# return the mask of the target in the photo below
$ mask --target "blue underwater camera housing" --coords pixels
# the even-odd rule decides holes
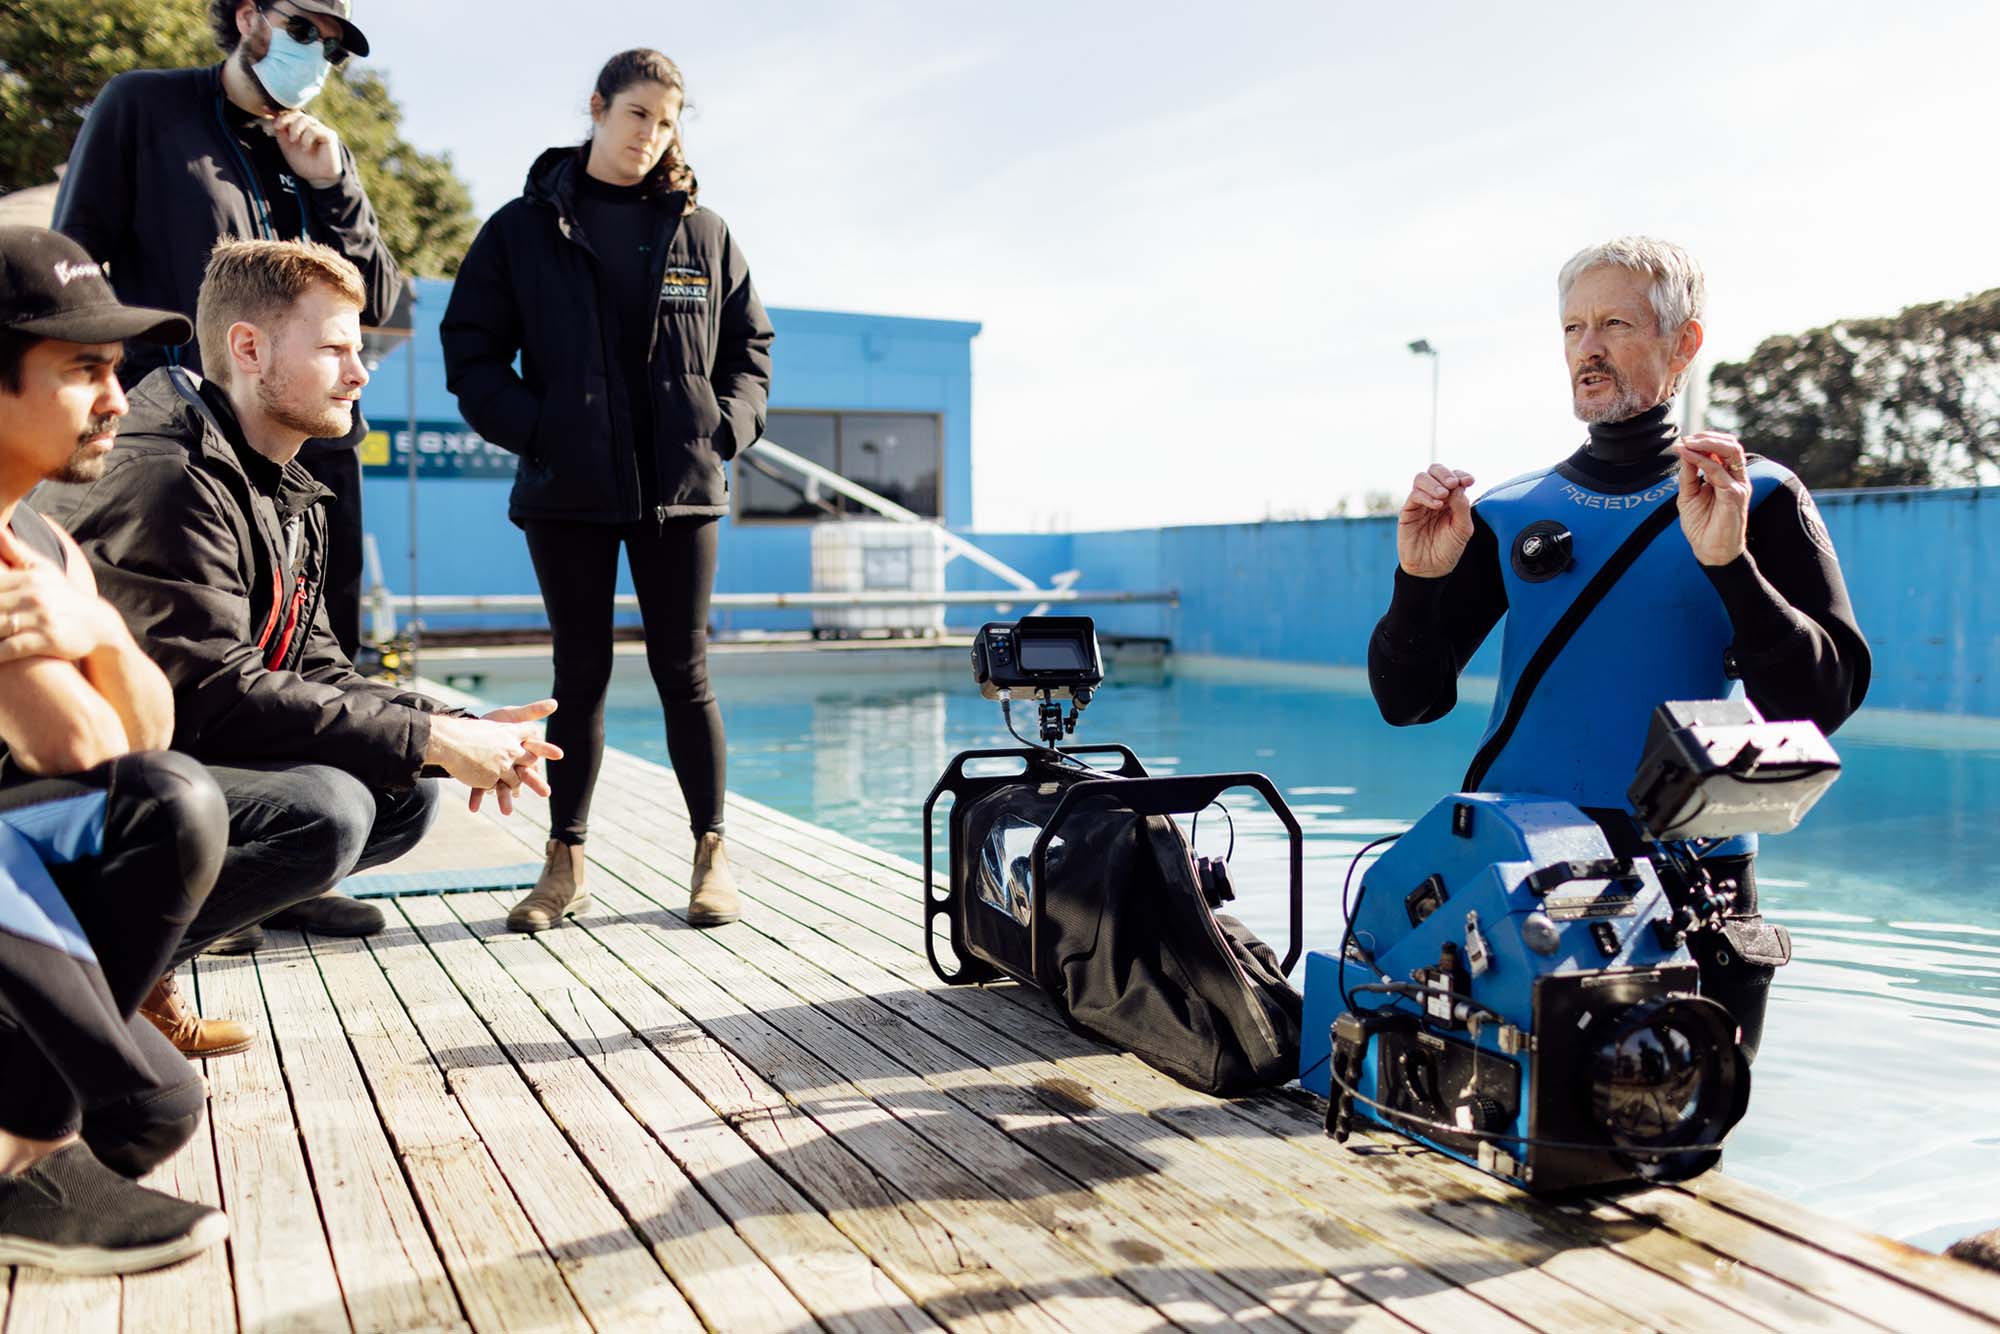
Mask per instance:
[[[1300,1080],[1328,1098],[1327,1130],[1343,1140],[1362,1121],[1396,1131],[1538,1194],[1623,1181],[1686,1179],[1718,1162],[1722,1139],[1746,1111],[1750,1082],[1734,1019],[1722,1005],[1698,994],[1695,954],[1726,908],[1733,885],[1717,882],[1700,857],[1722,839],[1790,830],[1838,775],[1839,760],[1811,722],[1766,723],[1745,700],[1662,704],[1630,795],[1632,811],[1594,811],[1535,795],[1465,793],[1441,801],[1368,869],[1351,909],[1341,953],[1308,953]]]

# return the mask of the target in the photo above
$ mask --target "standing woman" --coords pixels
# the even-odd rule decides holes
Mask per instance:
[[[773,330],[722,218],[696,204],[696,181],[681,147],[684,82],[676,65],[657,51],[632,49],[605,64],[589,103],[593,129],[584,145],[549,148],[532,166],[524,191],[487,221],[463,260],[441,328],[448,380],[466,421],[486,438],[520,455],[509,515],[525,532],[553,635],[555,713],[548,734],[566,757],[550,766],[552,833],[539,881],[508,917],[511,930],[537,932],[589,907],[583,843],[604,744],[604,705],[612,667],[613,603],[620,547],[627,553],[643,621],[648,661],[664,710],[669,756],[690,813],[695,844],[689,922],[706,927],[736,920],[741,909],[723,845],[724,737],[706,666],[706,621],[716,565],[718,518],[729,510],[725,462],[760,438],[765,419]]]

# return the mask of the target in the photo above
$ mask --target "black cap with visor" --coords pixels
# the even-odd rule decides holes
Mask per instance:
[[[105,344],[136,340],[164,345],[183,345],[193,336],[192,323],[184,316],[165,310],[126,306],[119,302],[100,265],[72,239],[51,230],[24,226],[0,226],[0,328],[48,339],[86,344]]]

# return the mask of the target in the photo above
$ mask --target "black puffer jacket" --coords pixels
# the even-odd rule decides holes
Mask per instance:
[[[489,440],[522,456],[510,502],[511,518],[617,523],[685,515],[719,515],[728,511],[728,483],[723,463],[760,438],[765,421],[773,330],[750,279],[748,266],[719,215],[701,207],[685,215],[686,194],[662,189],[655,195],[663,243],[655,281],[661,292],[649,360],[655,426],[652,440],[635,441],[599,301],[593,252],[576,220],[575,197],[584,162],[582,149],[567,147],[544,151],[530,172],[525,193],[489,218],[463,259],[441,327],[448,382],[466,421]],[[640,514],[640,448],[652,450],[661,501],[654,516]]]
[[[161,368],[138,385],[102,477],[91,483],[45,484],[34,494],[35,509],[65,526],[90,560],[101,592],[121,613],[142,648],[159,664],[173,686],[176,712],[173,747],[208,763],[307,761],[336,766],[376,786],[406,786],[417,778],[430,737],[430,714],[459,711],[356,674],[329,628],[325,607],[327,491],[295,460],[282,468],[247,449],[225,398],[183,368]]]

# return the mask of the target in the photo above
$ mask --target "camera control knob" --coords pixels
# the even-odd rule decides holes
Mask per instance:
[[[1499,1100],[1486,1096],[1476,1096],[1458,1104],[1454,1111],[1454,1119],[1460,1128],[1471,1131],[1491,1133],[1505,1128],[1506,1112]]]

